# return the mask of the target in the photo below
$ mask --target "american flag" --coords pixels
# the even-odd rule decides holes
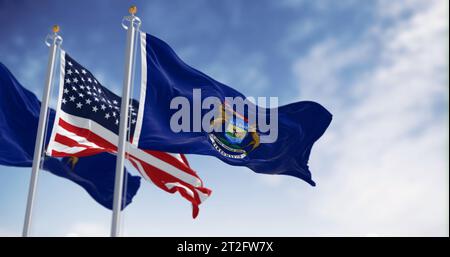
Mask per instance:
[[[121,98],[106,88],[85,68],[68,55],[65,51],[61,51],[61,69],[58,101],[56,112],[55,122],[47,149],[47,155],[57,157],[65,157],[70,156],[81,157],[96,154],[102,152],[117,153],[117,148],[120,114]],[[210,195],[211,191],[203,186],[203,183],[194,170],[191,169],[184,155],[140,149],[128,141],[126,152],[126,157],[145,179],[152,182],[165,191],[172,193],[178,192],[185,198],[191,202],[193,207],[193,218],[198,215],[198,206]],[[135,129],[139,112],[139,103],[135,100],[130,101],[128,132],[131,139]]]

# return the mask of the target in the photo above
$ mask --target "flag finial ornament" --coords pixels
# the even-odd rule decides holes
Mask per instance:
[[[137,12],[137,7],[134,5],[133,5],[128,9],[130,10],[128,10],[131,15],[135,15]]]
[[[59,25],[54,25],[52,28],[53,33],[57,33],[61,30],[60,29]]]

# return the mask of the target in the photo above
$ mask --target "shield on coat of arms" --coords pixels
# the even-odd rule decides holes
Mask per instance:
[[[229,142],[234,144],[238,144],[242,142],[246,136],[248,132],[248,127],[247,122],[245,122],[242,118],[236,117],[234,118],[236,119],[230,119],[226,121],[225,128],[225,136],[229,141]]]

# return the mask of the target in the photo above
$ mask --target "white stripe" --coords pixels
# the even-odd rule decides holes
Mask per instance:
[[[209,195],[204,193],[199,190],[194,188],[195,192],[199,197],[200,202],[204,202],[209,196]],[[192,192],[193,191],[189,188],[177,182],[172,182],[174,183],[166,183],[166,185],[169,189],[175,186],[180,187],[182,187],[186,189],[190,192]],[[193,196],[193,193],[190,193],[191,196]]]
[[[66,122],[72,125],[80,128],[87,129],[100,136],[108,142],[112,144],[117,146],[118,138],[116,134],[109,130],[105,128],[96,122],[90,119],[80,117],[69,114],[61,110],[60,113],[60,118],[61,118]]]
[[[202,184],[200,179],[185,172],[168,163],[149,154],[139,149],[132,147],[130,150],[130,154],[139,159],[148,163],[153,166],[154,166],[163,171],[195,187],[201,186]]]
[[[56,142],[54,142],[53,145],[52,150],[69,154],[74,154],[82,151],[88,149],[84,147],[72,147]]]
[[[141,45],[141,80],[140,97],[139,106],[136,124],[133,138],[132,142],[137,148],[142,128],[142,124],[144,109],[146,95],[147,79],[147,66],[146,57],[147,59],[146,52],[146,35],[145,31],[140,33]]]
[[[187,167],[188,165],[188,164],[184,162],[184,161],[180,154],[168,153],[169,154],[177,159],[181,162],[185,164]]]
[[[209,196],[209,195],[202,192],[197,189],[194,190],[197,192],[197,193],[199,197],[200,201],[200,202],[204,202]]]
[[[177,182],[172,182],[174,183],[166,183],[165,186],[170,189],[174,187],[177,187],[184,188],[191,197],[195,199],[194,192],[189,188]]]
[[[181,154],[175,153],[166,152],[166,154],[168,154],[180,161],[180,163],[182,163],[186,165],[186,167],[189,167],[188,162],[187,164],[181,156]]]
[[[54,147],[55,139],[54,141],[57,132],[58,124],[59,119],[61,110],[61,102],[63,94],[64,81],[65,71],[65,56],[66,52],[65,51],[61,49],[60,52],[60,79],[59,88],[56,111],[54,122],[50,139],[46,152],[47,155],[51,156],[51,153]]]
[[[193,191],[189,188],[177,182],[172,182],[174,183],[166,183],[166,186],[170,189],[174,187],[174,186],[179,187],[181,187],[187,190],[189,194],[193,197],[194,197],[194,193],[196,193],[199,197],[200,203],[203,203],[209,196],[209,195],[204,193],[199,190],[194,188],[195,192],[192,192]]]
[[[58,126],[58,130],[57,134],[59,134],[63,136],[65,136],[77,142],[78,143],[83,145],[89,148],[96,148],[100,149],[103,148],[89,141],[84,137],[82,137],[72,132],[68,131],[62,127],[60,126]]]

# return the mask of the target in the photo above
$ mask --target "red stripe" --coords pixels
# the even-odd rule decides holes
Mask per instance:
[[[72,139],[72,138],[57,133],[55,136],[55,140],[54,141],[67,146],[72,147],[83,147],[93,149],[98,149],[100,148],[90,146],[88,145],[82,144],[77,141]],[[105,148],[101,148],[99,149],[103,149]]]
[[[136,165],[137,161],[135,159],[131,158],[129,158],[130,163],[135,167],[142,176],[142,177],[147,178],[147,176],[145,172],[140,170],[138,167],[137,163]],[[144,172],[145,174],[142,173]]]
[[[82,157],[97,154],[103,152],[110,152],[110,150],[108,149],[100,148],[96,148],[81,144],[74,140],[66,136],[60,134],[56,134],[55,136],[55,140],[54,141],[66,146],[71,147],[84,147],[88,149],[86,149],[76,153],[72,153],[59,151],[57,151],[61,149],[53,150],[52,152],[52,156],[58,157],[71,156]]]
[[[63,152],[55,150],[52,150],[51,155],[51,156],[56,157],[72,157],[70,156],[79,157],[83,157],[90,156],[104,152],[105,152],[104,150],[100,149],[88,149],[75,153],[71,153]]]
[[[59,121],[59,125],[65,129],[82,137],[84,137],[89,141],[99,146],[110,150],[117,151],[117,147],[113,144],[106,140],[100,136],[99,136],[90,130],[88,129],[80,128],[69,123],[60,118]]]
[[[184,184],[191,185],[174,176],[168,173],[167,173],[160,169],[142,160],[137,158],[133,155],[132,158],[140,163],[144,169],[148,177],[151,178],[157,175],[158,179],[163,183],[162,185],[163,187],[165,183],[170,182],[178,182]]]
[[[190,167],[190,165],[187,159],[184,154],[180,154],[181,157],[184,163],[189,167]]]

